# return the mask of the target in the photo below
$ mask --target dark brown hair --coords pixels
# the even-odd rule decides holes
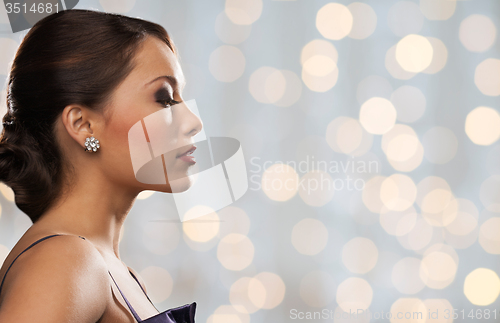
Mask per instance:
[[[21,43],[14,58],[8,80],[7,97],[7,112],[3,118],[4,127],[0,135],[0,181],[11,187],[15,194],[15,204],[35,222],[54,202],[62,191],[64,159],[55,137],[55,128],[56,120],[66,106],[72,104],[79,104],[98,111],[103,111],[114,89],[121,83],[134,67],[133,57],[142,42],[150,35],[163,40],[176,55],[176,50],[166,30],[158,24],[135,18],[96,11],[75,9],[58,12],[41,19],[28,32]]]

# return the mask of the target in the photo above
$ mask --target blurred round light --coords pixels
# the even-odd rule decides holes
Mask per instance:
[[[457,216],[459,213],[459,199],[451,197],[448,204],[444,208],[442,211],[436,212],[428,212],[422,211],[422,217],[426,220],[428,224],[438,227],[446,227],[456,220]],[[455,228],[462,226],[458,220],[454,225]],[[443,189],[437,189],[433,194]],[[444,196],[447,197],[446,193],[444,193]],[[426,197],[430,197],[429,195]],[[440,192],[443,193],[443,191]],[[436,197],[436,195],[433,196]]]
[[[444,252],[435,251],[426,255],[421,262],[420,273],[420,277],[427,286],[434,289],[444,289],[452,283],[455,277],[457,271],[458,265],[451,256]]]
[[[337,67],[335,61],[331,58],[327,56],[323,55],[314,55],[306,60],[303,64],[303,68],[305,72],[313,76],[323,77],[333,72]]]
[[[396,51],[397,45],[394,45],[388,49],[386,53],[385,60],[385,66],[390,75],[396,79],[404,80],[408,80],[415,76],[417,73],[407,71],[407,70],[403,69],[399,63],[396,58]]]
[[[418,73],[423,71],[431,64],[433,56],[433,47],[426,37],[414,34],[409,34],[403,38],[397,43],[395,56],[397,61],[402,68],[406,71],[414,73]]]
[[[347,6],[353,17],[353,23],[352,28],[348,36],[354,39],[365,39],[371,35],[375,30],[377,23],[377,17],[376,13],[373,8],[369,5],[364,3],[358,2],[353,2]]]
[[[360,123],[356,120],[351,118],[347,120],[338,128],[337,133],[337,143],[341,151],[348,154],[356,149],[360,145],[363,138],[363,129]]]
[[[428,309],[423,301],[418,298],[414,297],[412,298],[398,298],[392,305],[390,309],[390,322],[393,323],[405,322],[418,323],[422,323],[427,321],[424,313],[428,313]],[[406,313],[406,319],[397,319],[399,313],[399,317]],[[445,323],[438,320],[434,321],[441,323]],[[418,313],[422,313],[421,317]],[[389,314],[386,315],[389,316]]]
[[[356,312],[360,310],[364,310],[368,309],[372,301],[373,297],[373,290],[369,283],[365,279],[357,277],[350,277],[340,283],[337,290],[336,299],[337,304],[346,312]]]
[[[430,213],[438,213],[442,212],[446,209],[453,199],[453,195],[449,190],[443,189],[438,188],[431,191],[424,197],[421,204],[421,208],[423,212]]]
[[[479,90],[485,95],[490,96],[500,96],[500,59],[492,58],[488,58],[481,62],[476,68],[474,77],[474,81]]]
[[[292,198],[298,192],[299,176],[295,170],[289,165],[278,163],[267,168],[262,175],[262,190],[271,200],[284,202]]]
[[[222,82],[232,82],[238,79],[243,74],[245,67],[245,57],[241,51],[236,47],[228,45],[222,45],[213,51],[210,56],[209,61],[209,69],[214,78]]]
[[[399,171],[408,172],[417,168],[421,163],[423,158],[424,152],[422,144],[421,144],[415,131],[409,126],[400,124],[396,124],[392,129],[383,135],[381,145],[383,150],[387,157],[387,159],[393,168]]]
[[[329,173],[323,171],[317,170],[313,170],[308,172],[301,177],[300,182],[305,184],[299,185],[299,194],[302,200],[308,205],[316,207],[320,207],[326,204],[332,200],[335,190],[334,183]]]
[[[226,0],[225,5],[225,12],[228,17],[234,24],[239,25],[250,25],[256,21],[261,16],[263,4],[263,0]]]
[[[422,71],[422,73],[431,74],[435,74],[443,69],[447,62],[448,58],[448,50],[445,44],[440,39],[433,37],[426,37],[431,44],[433,49],[433,55],[431,64],[427,68]]]
[[[495,41],[497,31],[495,25],[489,17],[479,14],[471,14],[460,23],[459,32],[459,38],[464,47],[473,52],[483,52],[489,49]]]
[[[403,162],[408,160],[415,155],[419,147],[420,143],[417,137],[409,134],[400,134],[390,141],[388,143],[386,152],[388,159],[398,162]]]
[[[430,20],[446,20],[450,18],[454,14],[456,7],[456,0],[420,0],[420,9],[426,18]]]
[[[318,92],[325,92],[331,89],[337,83],[338,77],[338,73],[339,71],[335,63],[335,68],[330,72],[326,75],[320,76],[310,74],[306,68],[303,68],[301,76],[304,83],[311,91]],[[316,68],[313,66],[309,66],[304,63],[305,66],[310,70]],[[311,59],[315,60],[314,64],[318,63],[314,55]],[[333,62],[333,60],[330,61]]]
[[[328,144],[335,152],[347,154],[353,156],[360,156],[366,153],[371,148],[373,140],[373,136],[366,131],[361,125],[358,120],[348,117],[340,116],[330,122],[327,127],[326,134],[326,140]]]
[[[153,195],[155,192],[156,191],[149,190],[146,190],[142,191],[138,194],[137,199],[142,200],[146,199]]]
[[[479,145],[490,145],[497,141],[500,136],[500,116],[498,112],[492,108],[480,106],[474,109],[467,115],[465,123],[465,132],[472,142]]]
[[[325,38],[333,40],[339,40],[345,37],[350,33],[353,26],[353,16],[347,7],[339,3],[329,3],[320,8],[316,17],[316,26],[318,30]]]
[[[216,212],[212,209],[208,207],[199,205],[199,206],[194,207],[186,212],[186,217],[190,218],[190,212],[196,212],[195,214],[203,213],[205,215],[197,217],[192,220],[184,221],[182,224],[183,230],[186,236],[191,240],[198,242],[206,242],[216,237],[218,233],[220,225],[219,218]]]
[[[242,313],[246,313],[251,314],[262,308],[263,302],[266,297],[266,289],[260,280],[250,277],[242,277],[232,284],[229,293],[229,299],[234,308],[238,311]]]
[[[415,185],[412,179],[406,175],[400,174],[393,174],[385,179],[382,183],[380,189],[380,197],[385,206],[390,210],[397,211],[404,211],[412,206],[416,198],[417,190]]]
[[[349,271],[359,274],[364,274],[368,272],[374,268],[377,262],[378,256],[378,249],[372,240],[362,237],[357,237],[352,239],[344,245],[342,253],[342,261]]]
[[[300,253],[306,255],[313,255],[317,254],[323,250],[326,246],[328,241],[328,231],[324,224],[320,221],[315,219],[309,218],[305,218],[300,221],[293,226],[291,237],[291,241],[296,250]]]
[[[254,276],[254,278],[261,282],[262,286],[264,286],[266,291],[265,296],[262,301],[262,305],[261,308],[266,309],[271,309],[276,307],[282,303],[284,299],[285,295],[286,288],[285,284],[280,276],[274,273],[270,272],[262,272]],[[255,304],[261,301],[258,298],[254,299],[257,293],[250,293],[250,297],[251,301]],[[253,284],[255,285],[250,285],[250,292],[254,287],[259,285],[257,284]]]
[[[239,271],[244,269],[252,263],[255,250],[252,242],[247,236],[236,233],[231,233],[221,239],[217,248],[217,257],[224,268],[234,271]]]
[[[419,205],[423,212],[430,213],[438,213],[444,211],[453,198],[453,195],[450,187],[448,183],[442,178],[435,176],[428,176],[420,181],[417,185],[417,197],[416,201],[418,205]]]
[[[236,308],[232,305],[221,305],[215,310],[213,314],[209,316],[206,323],[250,323],[250,315],[247,313],[242,313],[236,310]],[[241,308],[242,307],[236,307]]]
[[[285,92],[286,88],[286,80],[284,76],[281,71],[277,70],[270,74],[266,79],[264,85],[264,91],[265,95],[269,100],[272,103],[276,102],[282,98]]]
[[[383,134],[389,131],[394,125],[396,121],[397,114],[396,110],[390,101],[384,98],[377,97],[373,97],[368,100],[362,104],[360,111],[359,118],[361,124],[367,132],[374,134]]]
[[[410,231],[406,234],[401,236],[397,236],[398,241],[403,248],[410,250],[419,251],[426,247],[432,240],[434,231],[432,226],[427,223],[422,217],[418,217],[414,225]]]
[[[161,267],[153,266],[149,266],[142,270],[139,274],[143,279],[146,286],[147,291],[148,295],[152,302],[156,303],[160,303],[167,299],[171,295],[173,288],[173,280],[169,272]]]
[[[389,234],[396,236],[402,236],[408,234],[412,230],[416,223],[418,215],[414,207],[410,207],[404,211],[393,211],[386,208],[383,208],[380,213],[380,223],[383,229]]]
[[[258,69],[251,74],[249,81],[249,90],[255,100],[261,103],[267,103],[265,104],[273,103],[267,95],[266,92],[266,87],[267,81],[272,74],[279,73],[279,70],[273,67],[263,66]]]
[[[480,306],[486,306],[491,304],[496,301],[497,298],[500,293],[500,280],[497,274],[493,270],[486,268],[477,268],[467,275],[464,282],[464,293],[467,298],[472,304]]]
[[[301,51],[301,65],[304,65],[308,60],[314,56],[324,56],[329,58],[333,60],[336,64],[338,61],[338,52],[335,47],[331,42],[321,39],[316,39],[311,41],[304,46]]]
[[[261,103],[271,104],[271,103],[281,107],[287,107],[295,103],[300,97],[302,89],[302,83],[296,74],[287,70],[279,70],[272,67],[265,66],[258,69],[250,75],[249,86],[249,90],[255,100]]]

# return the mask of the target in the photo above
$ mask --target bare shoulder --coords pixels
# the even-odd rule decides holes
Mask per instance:
[[[109,282],[106,264],[100,254],[90,242],[73,235],[62,235],[47,239],[35,245],[20,256],[12,266],[6,277],[2,292],[3,296],[0,306],[0,322],[97,322],[105,311],[110,294]]]
[[[146,287],[144,282],[142,278],[135,270],[130,267],[127,266],[128,269],[132,272],[139,282],[142,287],[147,294],[147,292]]]

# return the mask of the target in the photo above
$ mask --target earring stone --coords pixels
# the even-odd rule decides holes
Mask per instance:
[[[85,141],[85,151],[90,152],[97,152],[97,151],[100,147],[99,140],[95,139],[92,135],[92,137],[87,137]]]

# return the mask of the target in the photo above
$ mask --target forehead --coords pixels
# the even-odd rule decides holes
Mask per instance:
[[[152,36],[148,36],[141,45],[134,58],[135,66],[129,76],[129,77],[134,84],[146,87],[153,85],[150,82],[161,76],[173,76],[181,87],[185,82],[183,73],[177,58],[167,44],[157,38]],[[165,77],[160,80],[165,81]]]

